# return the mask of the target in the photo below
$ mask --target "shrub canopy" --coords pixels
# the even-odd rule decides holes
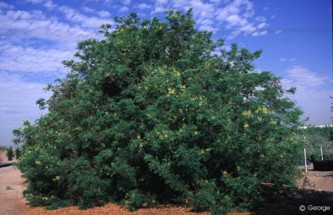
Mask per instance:
[[[194,28],[195,22],[191,16],[191,11],[184,13],[168,11],[164,22],[156,18],[141,21],[135,14],[122,18],[114,18],[117,24],[113,30],[108,24],[101,27],[102,39],[91,39],[78,43],[78,51],[75,55],[79,60],[68,60],[63,63],[71,70],[66,77],[47,87],[53,94],[49,100],[40,99],[36,102],[42,109],[47,107],[49,111],[32,125],[26,121],[23,128],[14,131],[17,137],[16,142],[23,142],[23,153],[18,166],[29,182],[25,193],[31,205],[45,205],[51,208],[72,204],[87,207],[104,204],[109,201],[126,204],[131,209],[161,203],[187,204],[197,209],[208,209],[217,214],[222,214],[233,208],[249,209],[261,204],[267,199],[264,183],[272,183],[272,192],[276,192],[284,185],[290,185],[295,174],[297,148],[301,145],[295,140],[294,129],[299,126],[300,109],[295,108],[294,103],[284,96],[287,91],[293,93],[294,89],[284,90],[281,86],[280,79],[266,71],[256,72],[252,62],[260,56],[261,51],[251,52],[234,44],[228,49],[224,47],[223,40],[212,41],[212,33],[199,31]]]

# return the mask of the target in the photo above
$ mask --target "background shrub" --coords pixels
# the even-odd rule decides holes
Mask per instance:
[[[6,151],[8,161],[12,161],[14,157],[14,152],[13,147],[8,147]]]

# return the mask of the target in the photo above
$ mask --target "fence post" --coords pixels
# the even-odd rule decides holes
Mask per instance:
[[[323,160],[323,154],[322,147],[320,147],[321,153],[321,160]]]
[[[304,160],[305,164],[304,162],[305,166],[305,172],[308,172],[307,168],[307,164],[306,153],[306,148],[304,148]]]

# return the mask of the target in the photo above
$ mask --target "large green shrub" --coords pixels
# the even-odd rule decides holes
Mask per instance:
[[[260,54],[260,50],[253,53],[244,48],[239,49],[234,43],[230,49],[224,48],[222,39],[215,42],[211,39],[211,33],[196,31],[190,10],[185,14],[169,11],[163,23],[156,18],[142,21],[134,14],[124,18],[115,18],[117,24],[112,32],[107,24],[100,29],[105,36],[102,40],[90,39],[78,44],[77,60],[64,61],[65,65],[71,70],[65,79],[59,80],[47,88],[53,93],[50,99],[37,101],[41,108],[48,107],[49,111],[32,125],[26,121],[23,128],[14,131],[17,137],[16,142],[23,142],[23,154],[18,165],[29,183],[25,193],[31,205],[46,205],[52,208],[70,204],[77,204],[84,208],[102,204],[111,201],[128,205],[131,209],[161,203],[189,204],[198,210],[210,210],[217,214],[225,213],[233,208],[250,209],[265,202],[267,191],[262,183],[272,183],[272,192],[277,192],[282,186],[291,184],[296,172],[295,157],[299,145],[293,132],[298,125],[301,112],[284,94],[279,78],[268,72],[256,72],[252,63]]]

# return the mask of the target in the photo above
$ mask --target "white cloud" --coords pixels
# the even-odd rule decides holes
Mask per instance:
[[[323,76],[319,76],[315,73],[301,66],[294,66],[291,68],[287,69],[287,77],[299,86],[304,87],[310,87],[308,88],[315,87],[319,87],[327,83],[330,79],[327,77]]]
[[[319,76],[314,72],[301,66],[294,66],[286,70],[286,77],[282,81],[283,86],[287,89],[291,87],[296,87],[297,90],[295,95],[288,96],[292,99],[295,100],[297,105],[303,109],[304,113],[304,118],[309,117],[310,119],[309,124],[327,124],[331,123],[330,118],[331,114],[330,110],[331,100],[329,97],[333,95],[332,84],[331,78],[324,76]]]
[[[230,4],[226,6],[221,8],[217,11],[218,13],[217,20],[222,21],[224,21],[227,17],[232,15],[236,15],[240,13],[240,8],[237,6],[233,4]]]
[[[261,36],[267,34],[267,31],[264,29],[267,29],[268,25],[266,22],[266,18],[261,16],[254,17],[253,5],[250,1],[246,0],[241,0],[237,1],[233,1],[228,5],[220,9],[219,8],[217,19],[223,23],[225,23],[227,29],[231,30],[231,32],[227,38],[231,39],[241,34],[248,35],[257,36]]]
[[[264,23],[260,23],[257,27],[258,30],[259,28],[259,30],[267,27],[267,23],[263,22]]]
[[[95,9],[85,6],[84,6],[81,8],[84,12],[89,13],[94,13],[97,11]]]
[[[199,28],[200,31],[203,31],[216,32],[218,31],[218,29],[213,27],[212,25],[201,25]]]
[[[125,12],[129,10],[130,9],[126,6],[122,6],[119,10],[121,12]]]
[[[26,0],[26,2],[35,4],[39,4],[43,2],[45,0]]]
[[[25,0],[26,3],[38,4],[42,4],[45,7],[50,10],[58,6],[52,2],[54,1],[50,0]]]
[[[204,3],[201,1],[189,1],[189,4],[185,9],[193,8],[194,10],[193,12],[195,17],[207,19],[209,18],[213,18],[214,17],[215,9],[213,4],[208,3]]]
[[[156,0],[155,2],[158,4],[164,4],[168,3],[168,0]]]
[[[50,17],[42,11],[38,10],[27,11],[10,9],[12,7],[6,6],[7,11],[0,11],[0,21],[1,25],[0,32],[0,59],[1,69],[5,71],[12,71],[28,73],[36,73],[40,72],[45,73],[47,72],[56,73],[64,71],[63,65],[61,63],[62,60],[71,59],[75,51],[77,42],[92,37],[96,37],[99,26],[104,23],[110,23],[111,21],[107,19],[96,17],[88,17],[83,15],[77,11],[67,7],[59,7],[53,5],[53,9],[63,12],[68,19],[72,20],[73,23],[63,22],[53,17]],[[100,11],[99,15],[105,17],[109,15],[107,11]],[[53,3],[50,1],[36,2],[34,3]]]
[[[57,21],[46,17],[42,11],[19,11],[10,10],[5,13],[0,13],[0,22],[2,23],[2,27],[0,29],[0,35],[5,36],[7,40],[21,40],[35,38],[48,40],[53,41],[57,41],[62,44],[77,41],[78,38],[82,39],[84,38],[91,37],[93,33],[81,28]]]
[[[246,20],[241,18],[239,15],[234,14],[232,15],[231,15],[227,17],[225,18],[227,19],[225,19],[228,24],[228,28],[231,28],[240,24],[244,25],[244,23],[245,25],[247,21]]]
[[[52,0],[47,0],[44,4],[45,7],[49,9],[53,9],[54,8],[58,5],[54,4]]]
[[[137,6],[140,10],[151,9],[152,7],[152,5],[149,5],[145,3],[141,3]]]
[[[34,21],[35,20],[45,19],[45,17],[42,11],[38,10],[34,10],[30,12],[20,10],[14,11],[15,10],[10,10],[5,13],[2,13],[1,15],[1,19],[6,21],[7,19],[11,21],[14,20],[25,20],[29,19]],[[25,25],[24,27],[26,27]]]
[[[108,18],[112,15],[107,11],[103,10],[101,11],[99,11],[98,14],[101,18]]]
[[[241,25],[243,26],[239,28],[240,31],[245,33],[247,34],[251,34],[253,35],[257,33],[259,34],[261,32],[256,31],[256,28],[252,25],[248,23],[247,23],[243,25]]]
[[[157,13],[161,13],[166,11],[167,9],[167,8],[160,6],[155,6],[153,12],[152,10],[152,14]]]
[[[90,28],[98,28],[103,24],[107,24],[105,23],[111,24],[114,22],[113,21],[109,19],[103,19],[98,17],[90,16],[86,16],[82,14],[78,11],[71,8],[67,6],[63,6],[59,7],[59,11],[60,11],[64,14],[66,19],[73,23],[75,23],[83,27]]]
[[[252,33],[252,36],[256,36],[254,37],[259,36],[263,36],[267,34],[269,32],[266,30],[262,31],[256,31]]]
[[[294,62],[295,60],[295,58],[280,58],[280,61],[283,62]]]
[[[131,4],[131,0],[124,0],[122,1],[123,5],[129,6]]]
[[[214,26],[214,23],[212,19],[199,19],[201,20],[197,20],[197,22],[199,25],[199,30],[202,31],[206,31],[217,32],[218,30],[219,29]]]
[[[64,72],[64,67],[61,63],[61,61],[72,58],[74,50],[70,51],[66,51],[58,49],[35,49],[31,47],[25,47],[14,45],[10,43],[0,42],[1,45],[0,50],[0,63],[2,70],[9,71],[28,73],[34,73],[39,72],[43,73],[52,72]]]
[[[182,11],[192,8],[194,18],[196,19],[199,30],[208,30],[216,32],[224,28],[229,32],[228,39],[231,39],[239,35],[244,35],[259,36],[266,35],[269,24],[266,22],[266,18],[262,16],[256,16],[252,2],[248,0],[220,1],[216,0],[206,1],[200,0],[178,1],[173,1],[157,0],[155,3],[152,13],[161,13],[170,8]]]
[[[5,71],[28,73],[50,73],[57,74],[65,72],[61,61],[72,58],[78,40],[82,40],[93,36],[93,33],[78,27],[74,27],[64,23],[49,19],[40,11],[16,11],[10,10],[5,13],[0,13],[0,21],[3,25],[0,29],[0,61],[1,69]]]

